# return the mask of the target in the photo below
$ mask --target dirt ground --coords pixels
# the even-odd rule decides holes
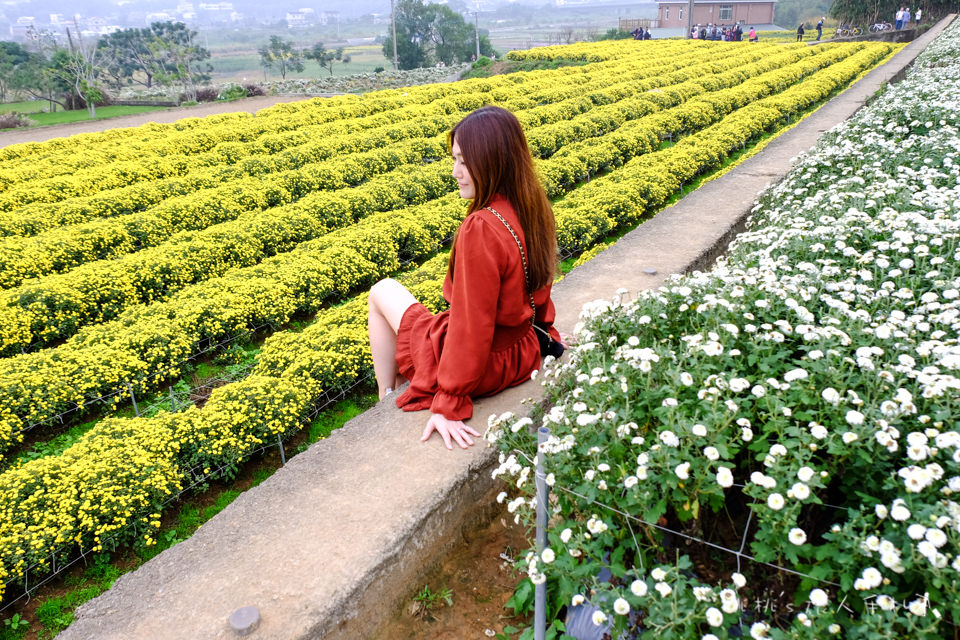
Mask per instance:
[[[410,585],[411,592],[404,601],[402,609],[370,640],[448,640],[452,638],[485,638],[500,634],[505,626],[525,627],[527,622],[510,616],[511,611],[504,608],[519,580],[519,575],[505,558],[518,555],[529,547],[522,526],[514,525],[510,515],[504,507],[488,525],[475,531],[446,557],[441,564],[422,580],[422,584]],[[441,599],[427,609],[415,598],[425,585],[433,594],[448,589],[452,592],[452,605],[448,605]]]
[[[279,103],[310,99],[311,96],[262,96],[227,102],[201,104],[187,107],[172,108],[162,111],[157,111],[92,121],[86,121],[38,127],[16,129],[0,132],[0,148],[14,144],[29,142],[39,142],[59,137],[65,137],[81,133],[101,132],[108,129],[140,126],[149,122],[168,123],[188,117],[202,117],[216,114],[246,111],[252,113]]]

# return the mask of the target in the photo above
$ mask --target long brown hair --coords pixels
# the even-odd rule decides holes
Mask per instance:
[[[450,146],[455,140],[462,154],[464,163],[474,183],[475,195],[468,209],[469,214],[487,207],[497,195],[509,200],[518,216],[525,239],[531,290],[535,291],[553,281],[557,247],[555,218],[546,193],[537,176],[527,142],[519,121],[510,111],[496,106],[485,106],[467,115],[450,132]],[[452,274],[456,244],[456,237],[449,261]]]

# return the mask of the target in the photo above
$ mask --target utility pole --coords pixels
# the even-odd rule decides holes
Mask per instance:
[[[688,21],[686,33],[686,38],[689,39],[691,38],[691,34],[694,24],[694,0],[688,0]]]
[[[397,43],[395,11],[395,0],[391,0],[391,16],[392,28],[393,50],[393,62],[395,71],[399,70],[397,48]]]
[[[475,23],[475,29],[476,51],[476,60],[480,60],[480,47],[478,25],[478,10],[474,11]],[[479,7],[479,1],[478,4]]]

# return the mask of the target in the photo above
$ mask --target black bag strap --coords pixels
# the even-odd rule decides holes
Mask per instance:
[[[513,228],[498,211],[489,206],[485,208],[492,212],[504,225],[510,233],[517,244],[521,257],[525,279],[525,287],[529,297],[529,302],[534,315],[531,318],[531,324],[535,325],[536,308],[532,291],[530,289],[530,282],[527,259],[522,244]]]

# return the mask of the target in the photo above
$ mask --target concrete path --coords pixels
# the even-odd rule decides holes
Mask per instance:
[[[385,401],[296,457],[261,485],[247,492],[190,538],[120,579],[110,591],[78,609],[75,623],[58,637],[63,640],[236,638],[227,621],[232,612],[244,606],[257,606],[262,620],[249,638],[277,640],[308,638],[366,638],[414,589],[421,577],[461,535],[487,513],[495,486],[488,476],[497,454],[481,444],[469,450],[446,451],[436,436],[425,444],[418,441],[427,415],[403,413]],[[582,304],[597,298],[611,298],[620,287],[633,291],[660,285],[667,275],[706,266],[723,250],[752,207],[757,191],[787,174],[792,158],[813,145],[821,133],[849,117],[917,55],[945,27],[943,23],[736,169],[702,187],[624,237],[618,243],[566,277],[555,289],[559,329],[570,332]],[[524,410],[521,399],[540,396],[541,387],[530,383],[477,403],[472,424],[482,432],[489,414]],[[656,268],[658,275],[644,275],[644,268]]]

